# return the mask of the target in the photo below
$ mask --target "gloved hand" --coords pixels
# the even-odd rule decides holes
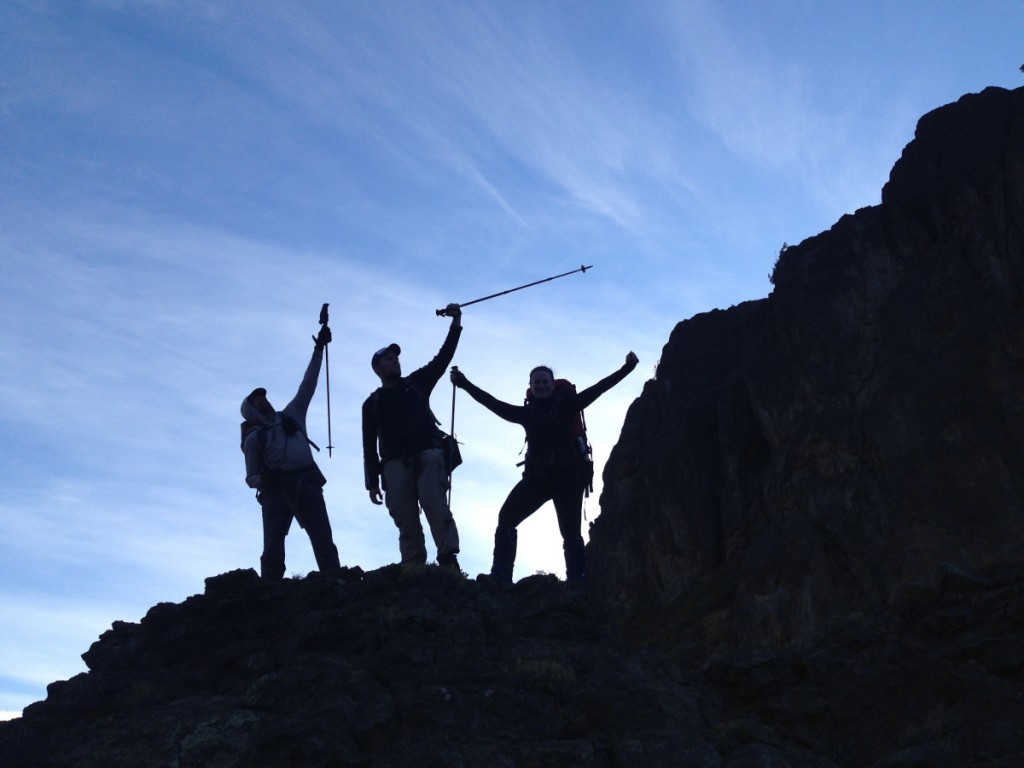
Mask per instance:
[[[321,328],[318,334],[314,339],[317,347],[324,347],[332,341],[332,335],[328,325],[324,324]]]
[[[466,376],[456,367],[453,366],[450,373],[450,380],[456,387],[463,388],[467,380]]]

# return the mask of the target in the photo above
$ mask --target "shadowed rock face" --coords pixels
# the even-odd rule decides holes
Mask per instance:
[[[7,768],[34,766],[170,766],[203,768],[237,766],[516,766],[717,765],[712,729],[703,719],[694,682],[664,660],[634,652],[616,638],[587,593],[548,576],[532,576],[511,587],[474,582],[436,567],[407,570],[392,566],[366,574],[351,569],[340,578],[318,577],[262,583],[251,569],[207,579],[206,592],[178,604],[157,604],[138,625],[118,622],[83,655],[90,672],[49,687],[47,700],[28,707],[21,721],[0,724],[0,764]]]
[[[601,515],[593,525],[589,553],[595,584],[619,602],[628,634],[667,649],[703,654],[730,648],[776,648],[811,637],[834,620],[885,606],[901,585],[936,583],[945,566],[980,573],[998,564],[1021,562],[1024,520],[1024,90],[989,89],[925,115],[883,191],[881,204],[842,218],[832,229],[784,251],[773,274],[774,292],[767,298],[695,317],[676,325],[656,373],[632,407],[606,469]]]
[[[90,672],[50,685],[46,701],[31,705],[20,720],[0,723],[1,768],[360,766],[831,768],[835,766],[1024,766],[1024,406],[1024,90],[990,89],[924,116],[884,190],[881,205],[844,217],[830,230],[782,253],[770,297],[680,322],[665,347],[657,374],[631,408],[606,470],[602,507],[587,548],[592,582],[584,588],[538,574],[509,587],[462,578],[439,568],[347,570],[340,576],[262,583],[250,569],[207,579],[205,594],[153,607],[139,624],[117,622],[83,656]]]

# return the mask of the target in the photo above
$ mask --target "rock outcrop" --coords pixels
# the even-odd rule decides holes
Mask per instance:
[[[680,322],[664,349],[656,374],[633,405],[605,470],[602,512],[592,528],[589,552],[596,586],[616,597],[629,635],[689,657],[740,649],[775,649],[811,640],[837,620],[883,608],[902,590],[934,586],[949,568],[975,574],[1024,560],[1024,148],[1024,91],[991,88],[925,115],[882,192],[882,204],[843,217],[828,231],[780,253],[769,297]]]
[[[507,587],[427,566],[262,583],[251,570],[208,578],[205,592],[178,604],[157,604],[138,625],[118,622],[83,655],[90,672],[54,684],[19,720],[0,724],[0,765],[6,768],[348,766],[679,766],[800,768],[1024,765],[1024,216],[1024,90],[989,89],[924,116],[876,205],[842,218],[831,230],[780,253],[770,297],[688,319],[675,327],[653,379],[631,408],[605,471],[605,488],[588,547],[591,582],[584,588],[538,574]]]

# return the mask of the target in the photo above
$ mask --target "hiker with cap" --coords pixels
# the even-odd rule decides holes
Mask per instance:
[[[634,370],[639,361],[635,353],[629,352],[620,368],[589,387],[578,392],[566,380],[557,380],[548,366],[537,366],[529,373],[529,387],[525,404],[520,406],[501,401],[474,384],[457,368],[452,369],[450,379],[455,386],[468,392],[473,399],[504,420],[524,426],[528,446],[522,478],[511,490],[499,511],[490,577],[495,581],[511,583],[517,548],[517,527],[548,501],[553,502],[563,545],[567,581],[586,581],[585,545],[581,534],[582,502],[587,481],[583,471],[582,455],[571,426],[580,413]]]
[[[461,334],[461,310],[458,304],[449,304],[443,313],[453,319],[439,353],[427,364],[403,377],[400,360],[401,349],[395,342],[378,350],[371,356],[371,366],[382,385],[367,398],[362,407],[362,429],[365,483],[371,502],[378,505],[384,502],[399,533],[399,548],[402,565],[425,564],[427,559],[424,534],[419,514],[421,507],[436,547],[438,565],[458,570],[459,538],[457,528],[446,498],[449,479],[439,438],[438,422],[429,405],[430,394],[452,360]]]
[[[242,447],[245,457],[247,485],[255,489],[262,508],[264,545],[260,560],[262,577],[266,579],[282,579],[285,571],[285,539],[294,518],[309,536],[319,571],[325,574],[340,573],[340,564],[322,491],[326,480],[314,461],[310,446],[317,447],[307,437],[306,414],[316,388],[326,345],[331,341],[331,329],[324,323],[315,339],[313,353],[295,397],[278,413],[268,400],[265,388],[254,389],[242,402]]]

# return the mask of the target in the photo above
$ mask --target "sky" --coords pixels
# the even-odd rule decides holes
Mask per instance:
[[[1024,5],[1018,0],[743,0],[290,2],[169,0],[4,1],[0,6],[0,426],[0,709],[8,718],[46,695],[46,685],[87,670],[80,657],[114,621],[139,621],[151,606],[203,593],[205,577],[258,565],[262,537],[259,506],[247,486],[237,438],[241,397],[260,385],[280,408],[294,395],[311,352],[322,302],[330,303],[329,395],[324,371],[306,422],[327,482],[325,495],[342,564],[370,569],[398,561],[397,529],[363,489],[359,405],[379,383],[368,364],[373,350],[397,341],[407,373],[436,355],[449,323],[433,311],[589,265],[592,269],[465,308],[456,364],[473,381],[506,402],[521,402],[530,368],[542,363],[584,388],[618,368],[633,349],[640,367],[586,411],[599,476],[631,403],[651,377],[674,325],[696,314],[766,297],[778,250],[830,228],[841,216],[880,202],[880,191],[922,114],[989,86],[1022,87]],[[501,421],[463,394],[455,397],[454,424],[466,463],[455,472],[451,504],[461,535],[461,565],[471,577],[489,570],[497,510],[519,475],[522,428]],[[521,525],[516,579],[540,571],[565,575],[554,510],[548,504]],[[289,576],[316,569],[308,539],[295,526],[286,543]],[[442,378],[430,401],[447,428],[451,427],[452,387]],[[587,500],[583,534],[600,511],[597,494]]]

